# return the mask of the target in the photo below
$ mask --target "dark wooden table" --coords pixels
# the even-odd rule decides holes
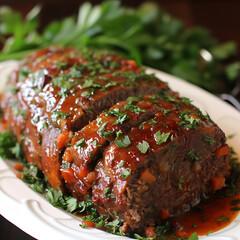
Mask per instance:
[[[188,28],[196,25],[208,28],[213,35],[215,37],[221,42],[232,40],[236,41],[239,47],[240,45],[240,22],[239,17],[240,1],[236,0],[170,0],[162,0],[158,1],[155,1],[167,11],[176,17],[183,20]],[[0,5],[8,5],[25,14],[37,3],[41,2],[43,6],[43,10],[41,16],[41,21],[44,25],[52,20],[59,19],[64,16],[71,15],[77,13],[78,7],[83,1],[69,0],[14,0],[1,0]],[[1,216],[0,217],[0,238],[3,240],[30,240],[34,239],[16,227]],[[136,6],[144,1],[136,0],[124,0],[122,1],[125,5]],[[90,1],[90,2],[97,3],[102,1]]]

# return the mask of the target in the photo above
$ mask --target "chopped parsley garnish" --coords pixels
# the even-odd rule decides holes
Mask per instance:
[[[184,182],[184,177],[185,176],[181,175],[178,182],[178,188],[181,192],[183,190],[183,186],[182,185]]]
[[[147,122],[145,121],[141,123],[138,128],[141,130],[142,128],[143,130],[143,125]]]
[[[121,109],[116,108],[114,109],[109,110],[111,111],[105,111],[105,113],[109,115],[114,117],[118,117],[114,123],[113,124],[113,125],[120,124],[121,124],[126,121],[130,120],[130,117],[125,113],[120,110]]]
[[[180,118],[183,120],[180,122],[178,122],[178,125],[182,126],[186,128],[196,128],[200,125],[199,124],[200,119],[198,118],[192,118],[194,117],[190,116],[191,112],[188,113],[184,111],[180,114]]]
[[[104,122],[106,123],[102,124],[98,131],[101,135],[101,136],[105,137],[111,135],[112,133],[112,131],[105,131],[105,126],[106,126],[108,122]]]
[[[104,87],[100,89],[100,91],[104,91],[109,89],[110,87],[118,85],[117,84],[117,82],[109,82],[111,83],[107,83]]]
[[[57,122],[58,117],[59,118],[63,118],[61,117],[66,118],[67,118],[71,116],[70,114],[66,113],[56,110],[55,109],[52,113],[51,118],[52,122]]]
[[[142,109],[139,107],[131,104],[127,104],[124,108],[124,109],[128,109],[132,112],[138,114],[145,112],[147,111],[143,109]]]
[[[229,217],[225,217],[223,216],[221,217],[215,221],[219,222],[224,221],[230,222],[229,221]]]
[[[83,84],[82,88],[100,88],[101,86],[101,84],[96,82],[95,83],[93,79],[88,79],[90,80],[85,80],[84,84]]]
[[[120,135],[124,133],[120,130],[116,132],[116,140],[118,140]]]
[[[72,78],[81,78],[82,76],[81,72],[81,68],[78,67],[77,64],[74,64],[69,73]]]
[[[115,198],[115,196],[112,192],[112,189],[110,187],[107,187],[106,189],[105,187],[104,196],[105,197]]]
[[[160,145],[168,140],[168,139],[170,135],[169,131],[168,133],[163,133],[165,132],[161,133],[160,129],[159,131],[155,133],[156,141],[158,145]]]
[[[153,126],[154,125],[158,122],[153,118],[153,120],[152,118],[149,122],[149,125]]]
[[[17,158],[23,160],[23,152],[21,148],[19,143],[17,142],[16,138],[11,135],[10,130],[9,128],[6,132],[2,133],[0,133],[0,156],[4,159],[10,159]]]
[[[165,109],[163,110],[162,111],[163,115],[166,116],[168,112],[169,114],[170,110],[169,109]]]
[[[131,79],[129,80],[134,81],[138,78],[137,77],[136,73],[132,72],[114,72],[113,75],[115,77],[120,76],[124,78]]]
[[[194,232],[194,234],[193,232],[188,240],[198,240],[199,239],[196,232]]]
[[[193,161],[198,161],[199,159],[200,152],[199,154],[199,152],[195,152],[191,150],[191,151],[188,152],[187,156]]]
[[[85,139],[84,138],[80,139],[80,140],[76,142],[76,147],[80,147],[84,146],[85,142]]]
[[[48,126],[47,122],[43,122],[42,124],[42,128],[40,129],[47,129],[48,127]]]
[[[204,141],[210,144],[211,145],[216,141],[210,137],[206,136],[204,137]]]
[[[128,97],[127,100],[128,104],[132,104],[133,102],[137,102],[141,100],[143,97],[144,96],[140,95],[138,96],[132,97]]]
[[[124,168],[122,172],[121,175],[124,179],[127,179],[131,173],[131,169],[129,168],[126,168],[125,170]]]
[[[235,208],[231,208],[231,211],[240,211],[240,207],[233,207]]]
[[[68,68],[69,64],[68,61],[56,61],[55,63],[57,67],[57,68],[62,69],[63,69],[63,70]]]
[[[90,97],[91,95],[91,93],[87,91],[85,91],[80,95],[83,97]]]
[[[138,145],[139,146],[137,146],[141,153],[145,154],[149,148],[150,147],[148,142],[147,142],[143,140],[142,144],[140,141]]]
[[[122,160],[121,161],[118,165],[119,167],[123,167],[123,166],[125,162],[126,161]]]
[[[192,101],[188,98],[184,97],[183,96],[182,101],[183,103],[187,105],[191,104]]]
[[[125,148],[129,146],[130,144],[131,146],[131,142],[128,136],[126,134],[123,139],[119,140],[115,140],[115,142],[119,148]]]

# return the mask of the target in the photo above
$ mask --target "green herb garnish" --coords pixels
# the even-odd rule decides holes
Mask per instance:
[[[160,145],[168,140],[168,139],[170,135],[169,131],[168,133],[163,133],[165,132],[161,133],[160,129],[159,131],[155,133],[156,141],[158,145]]]
[[[138,146],[137,146],[141,153],[145,154],[149,148],[150,147],[148,142],[147,142],[143,140],[143,142],[139,142]]]
[[[125,148],[129,146],[130,144],[131,146],[131,142],[128,136],[126,134],[123,139],[119,140],[115,140],[115,142],[119,148]]]

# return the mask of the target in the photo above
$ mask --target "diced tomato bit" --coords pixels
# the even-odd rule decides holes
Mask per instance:
[[[142,181],[146,182],[147,183],[151,184],[156,180],[154,175],[153,174],[151,169],[147,168],[143,170],[140,177]]]
[[[229,155],[230,154],[230,150],[228,145],[224,145],[220,147],[215,151],[215,156],[217,157],[226,156],[224,155]]]
[[[190,113],[189,118],[192,118],[197,119],[198,118],[195,114],[191,114]]]
[[[23,165],[21,164],[15,164],[14,169],[22,172],[23,170]]]
[[[22,179],[25,177],[21,174],[23,173],[18,173],[16,174],[17,178]]]
[[[182,237],[186,237],[189,235],[184,231],[177,230],[175,233],[177,237],[184,238]]]
[[[214,191],[222,188],[225,187],[225,178],[221,176],[217,177],[213,177],[211,180],[212,189],[214,190]]]
[[[86,221],[83,220],[82,223],[86,225],[86,226],[91,228],[95,227],[95,223],[94,222]]]
[[[57,138],[57,148],[60,149],[64,148],[66,144],[68,137],[68,135],[61,133],[63,134],[60,134]]]
[[[155,228],[153,227],[149,227],[145,228],[145,234],[147,238],[153,238],[155,235]]]
[[[161,218],[163,219],[167,219],[165,218],[169,217],[169,215],[170,215],[168,210],[162,209],[161,212]]]
[[[162,117],[163,115],[160,111],[156,113],[155,116],[158,117]]]
[[[136,62],[133,60],[128,60],[126,61],[128,65],[129,65],[133,68],[136,68],[137,66]]]

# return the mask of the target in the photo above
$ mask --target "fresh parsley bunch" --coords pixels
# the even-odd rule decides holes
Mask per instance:
[[[240,68],[240,63],[236,62],[229,65],[225,64],[237,53],[236,44],[233,42],[229,42],[219,45],[206,29],[196,27],[188,30],[185,29],[183,22],[176,19],[160,8],[156,4],[147,2],[135,9],[122,6],[118,0],[105,1],[98,5],[94,6],[90,3],[86,2],[80,6],[78,16],[71,16],[58,21],[51,22],[41,33],[37,30],[40,23],[38,19],[41,8],[38,4],[26,15],[25,19],[18,13],[7,7],[0,7],[0,40],[3,44],[3,48],[0,54],[0,61],[11,59],[20,59],[33,51],[53,45],[64,46],[74,46],[78,48],[90,47],[93,48],[110,49],[124,55],[129,58],[135,59],[138,63],[161,70],[182,78],[197,85],[213,92],[218,90],[220,78],[229,88],[233,87],[238,77],[238,73]]]

